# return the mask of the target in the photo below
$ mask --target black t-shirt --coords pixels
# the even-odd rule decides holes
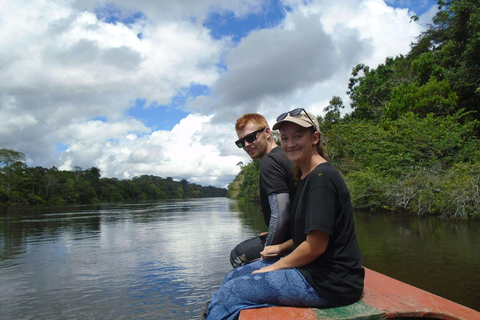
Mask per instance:
[[[291,209],[291,229],[295,247],[299,246],[305,240],[308,233],[313,230],[319,230],[330,235],[329,243],[325,252],[319,257],[308,265],[297,268],[311,285],[320,293],[342,305],[353,303],[360,299],[363,291],[364,275],[364,270],[362,266],[362,258],[357,241],[351,201],[349,191],[343,179],[337,169],[327,162],[319,165],[303,179],[299,183],[296,196]]]
[[[260,200],[261,208],[266,225],[269,226],[271,214],[270,205],[269,206],[268,195],[275,193],[289,193],[291,203],[293,202],[295,191],[295,183],[293,171],[293,164],[286,156],[281,148],[278,146],[271,150],[268,154],[263,157],[260,163],[260,180],[259,184],[260,188]]]

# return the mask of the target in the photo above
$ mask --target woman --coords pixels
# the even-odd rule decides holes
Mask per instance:
[[[295,163],[298,188],[291,209],[291,228],[292,239],[282,244],[265,247],[261,254],[264,259],[246,266],[235,269],[228,273],[219,289],[214,295],[209,305],[207,319],[234,319],[242,309],[272,306],[303,306],[323,308],[340,306],[350,304],[359,300],[363,291],[364,270],[362,266],[362,259],[355,232],[352,207],[349,192],[340,174],[326,159],[321,143],[318,122],[314,116],[299,108],[283,114],[278,117],[273,129],[280,131],[282,148],[289,159]],[[289,254],[280,258],[285,253]]]

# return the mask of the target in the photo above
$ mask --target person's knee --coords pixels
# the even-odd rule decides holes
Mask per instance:
[[[236,246],[232,251],[231,249],[230,258],[230,262],[233,268],[234,267],[235,269],[235,265],[236,251]]]
[[[261,237],[256,237],[244,241],[240,243],[231,251],[230,258],[231,265],[235,268],[241,266],[245,265],[258,260],[261,258],[260,252],[263,250],[264,242]]]
[[[230,262],[233,268],[236,268],[241,266],[245,264],[246,261],[247,263],[247,258],[245,254],[240,254],[238,249],[239,245],[238,245],[231,251],[230,256]]]

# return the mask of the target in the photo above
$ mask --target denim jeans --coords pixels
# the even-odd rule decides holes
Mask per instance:
[[[277,259],[263,259],[253,263],[233,269],[226,275],[219,289],[213,296],[208,308],[207,320],[221,320],[225,319],[232,320],[238,315],[241,310],[245,309],[274,306],[283,306],[316,307],[323,308],[335,306],[336,305],[324,297],[319,295],[315,290],[305,279],[297,269],[285,269],[264,273],[252,274],[253,271],[269,265],[277,261]]]

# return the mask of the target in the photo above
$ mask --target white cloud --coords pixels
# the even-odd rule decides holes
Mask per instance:
[[[374,67],[390,56],[408,53],[410,44],[425,26],[411,22],[408,9],[393,9],[380,0],[344,0],[286,1],[291,8],[281,24],[273,28],[254,30],[237,45],[232,44],[229,37],[219,40],[213,39],[203,23],[209,13],[231,10],[238,16],[260,11],[267,2],[259,0],[243,1],[200,0],[162,1],[95,1],[34,1],[18,0],[4,2],[0,7],[0,116],[2,120],[0,131],[0,147],[24,152],[32,165],[55,166],[66,169],[78,166],[85,168],[97,165],[104,177],[128,178],[140,174],[150,174],[166,177],[185,178],[192,182],[225,186],[238,173],[238,161],[248,162],[248,156],[233,144],[236,137],[233,127],[236,118],[246,112],[262,112],[272,124],[279,113],[301,105],[320,115],[333,95],[345,96],[351,69],[358,63],[365,63]],[[146,104],[168,104],[175,95],[194,83],[210,88],[211,95],[199,97],[186,106],[192,113],[170,131],[155,130],[127,114],[137,99],[145,99]],[[118,22],[113,24],[97,18],[95,10],[115,10],[122,19],[140,12],[141,16],[128,25]],[[56,142],[69,147],[64,153],[55,149]],[[434,15],[433,9],[421,18]],[[225,64],[226,70],[219,69],[218,64]]]
[[[0,87],[0,112],[3,122],[0,144],[5,147],[25,152],[30,161],[39,165],[60,165],[55,158],[55,143],[60,142],[69,146],[68,157],[73,165],[84,165],[88,160],[93,165],[99,152],[109,139],[116,139],[119,130],[126,134],[132,131],[149,131],[133,121],[124,119],[126,112],[137,98],[166,104],[179,89],[193,83],[210,84],[217,76],[215,64],[221,51],[220,42],[210,38],[207,31],[186,21],[165,24],[151,22],[148,26],[136,25],[130,28],[120,23],[114,25],[101,21],[91,12],[76,10],[56,2],[34,2],[16,1],[3,4],[0,19],[2,26],[0,54]],[[113,123],[95,125],[89,119],[103,116]],[[141,30],[145,35],[141,41],[137,35]],[[92,157],[87,159],[81,151]],[[88,147],[93,143],[96,147]]]
[[[295,107],[312,107],[311,111],[317,114],[323,114],[323,109],[334,95],[342,96],[347,104],[349,102],[345,94],[352,67],[361,62],[374,67],[384,62],[386,57],[409,53],[411,43],[423,28],[420,24],[411,23],[407,9],[393,9],[380,0],[364,0],[333,1],[321,0],[309,2],[289,1],[292,11],[288,13],[283,24],[273,29],[254,31],[237,46],[229,51],[225,59],[228,70],[220,76],[212,88],[214,95],[195,100],[191,107],[215,114],[215,121],[232,121],[232,111],[237,117],[246,112],[261,112],[271,119],[280,113]]]
[[[69,149],[61,155],[63,163],[60,169],[68,170],[77,165],[82,167],[95,166],[101,170],[102,176],[125,178],[130,178],[137,175],[148,174],[164,177],[172,177],[176,179],[186,179],[191,182],[207,185],[219,185],[224,186],[228,183],[222,177],[228,176],[230,180],[238,173],[239,168],[234,165],[240,161],[246,161],[245,156],[240,149],[231,148],[230,152],[222,154],[217,145],[233,139],[234,131],[232,126],[225,125],[212,127],[210,123],[210,117],[191,113],[170,131],[157,131],[140,136],[124,133],[134,125],[127,123],[118,123],[110,124],[99,121],[92,121],[84,125],[75,125],[71,128],[67,128],[65,132],[76,137],[75,143],[71,144]],[[209,132],[214,133],[211,137],[205,134]]]

